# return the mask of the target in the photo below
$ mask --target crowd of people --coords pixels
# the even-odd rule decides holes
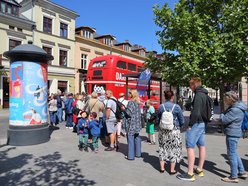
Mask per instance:
[[[206,156],[205,137],[205,130],[208,119],[206,119],[208,92],[202,85],[201,78],[195,77],[190,80],[189,85],[194,94],[189,122],[186,126],[185,122],[183,112],[180,106],[174,102],[174,92],[170,90],[164,92],[165,103],[162,103],[156,112],[150,100],[147,100],[144,109],[144,117],[140,108],[141,102],[139,96],[138,91],[134,89],[129,91],[129,99],[126,101],[124,93],[120,93],[119,98],[115,98],[112,91],[108,90],[99,93],[93,92],[90,96],[84,93],[74,95],[70,93],[66,95],[62,95],[60,89],[55,96],[52,94],[49,99],[48,107],[50,118],[50,125],[54,126],[63,121],[66,121],[66,128],[70,129],[77,133],[79,137],[79,142],[78,147],[80,151],[88,152],[89,142],[92,144],[92,148],[95,153],[99,153],[99,138],[103,139],[104,143],[109,145],[104,151],[118,151],[119,147],[118,140],[121,134],[127,138],[128,150],[125,157],[128,160],[133,160],[142,157],[141,139],[140,134],[143,127],[143,117],[145,120],[145,124],[147,136],[147,142],[152,145],[156,145],[155,124],[158,124],[158,141],[159,153],[158,158],[160,162],[160,173],[164,173],[165,169],[165,163],[169,162],[170,168],[169,174],[173,175],[177,174],[176,165],[182,161],[182,128],[186,129],[185,136],[185,142],[187,151],[188,169],[186,173],[177,175],[178,180],[193,181],[197,178],[194,176],[204,177],[204,164]],[[239,156],[237,151],[239,138],[242,136],[241,126],[244,116],[244,112],[247,111],[247,105],[240,100],[235,92],[231,91],[225,94],[225,104],[229,107],[220,115],[220,119],[225,129],[227,153],[231,172],[229,176],[220,180],[234,183],[240,182],[238,178],[246,179],[248,175]],[[199,159],[197,167],[195,169],[195,149],[197,146],[199,150]],[[121,111],[121,118],[119,115]]]

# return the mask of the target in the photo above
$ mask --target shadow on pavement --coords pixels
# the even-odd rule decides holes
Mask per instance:
[[[241,159],[243,163],[243,165],[246,171],[248,171],[248,160],[246,159],[241,158]],[[229,165],[228,157],[227,154],[221,154],[222,158],[223,156],[224,158],[225,159],[227,164]],[[248,155],[244,155],[247,156],[248,156]]]
[[[59,152],[55,152],[51,154],[34,158],[34,156],[30,154],[22,154],[15,157],[8,157],[8,152],[16,148],[11,148],[0,152],[0,163],[1,167],[0,172],[0,186],[7,185],[81,185],[88,186],[97,184],[92,180],[88,180],[81,174],[81,170],[78,166],[78,160],[68,161],[69,162],[62,161],[62,157]]]
[[[160,170],[159,159],[158,157],[153,155],[149,155],[149,153],[145,152],[142,153],[143,160],[145,163],[149,163],[154,169],[158,171]]]
[[[208,160],[205,160],[204,165],[204,170],[208,170],[207,171],[220,177],[225,177],[230,174],[230,172],[218,168],[216,163],[213,162]],[[181,163],[182,166],[188,167],[188,166],[183,160]],[[195,161],[195,165],[198,165],[199,158],[196,158]],[[184,159],[187,159],[187,157],[184,157]]]

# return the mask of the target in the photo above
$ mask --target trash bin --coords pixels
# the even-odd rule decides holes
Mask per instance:
[[[31,145],[43,143],[49,141],[50,137],[50,132],[48,122],[47,101],[48,97],[47,92],[48,72],[47,74],[48,61],[53,59],[53,56],[52,56],[39,47],[29,43],[30,44],[26,44],[20,45],[11,50],[4,53],[5,57],[9,58],[10,62],[10,78],[9,93],[10,97],[9,118],[9,124],[7,144],[17,146]]]

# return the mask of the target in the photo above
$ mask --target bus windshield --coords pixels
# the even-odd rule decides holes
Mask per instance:
[[[93,63],[92,67],[95,68],[100,68],[106,66],[106,61],[104,60],[102,61],[97,61]]]

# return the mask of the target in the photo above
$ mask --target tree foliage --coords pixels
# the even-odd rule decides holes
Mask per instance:
[[[248,0],[180,0],[172,11],[166,3],[163,7],[155,6],[153,10],[155,15],[155,22],[161,29],[156,33],[159,37],[159,41],[164,51],[162,59],[157,59],[151,56],[146,64],[152,71],[161,72],[164,79],[172,85],[185,85],[188,81],[190,77],[195,75],[200,76],[203,80],[205,85],[212,88],[219,87],[225,83],[231,83],[239,80],[244,76],[248,76]]]

